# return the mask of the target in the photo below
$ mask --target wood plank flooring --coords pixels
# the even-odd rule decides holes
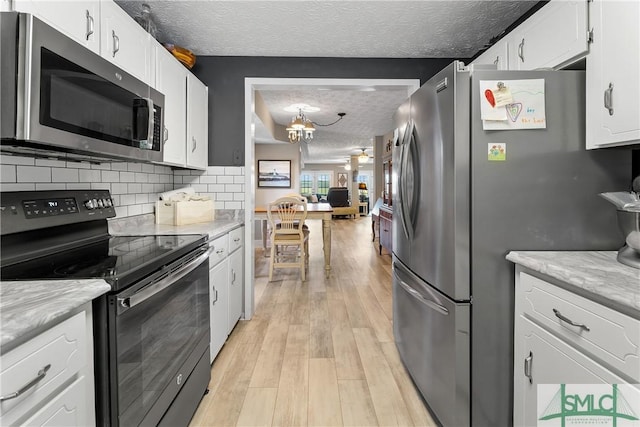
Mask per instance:
[[[256,249],[256,311],[252,320],[239,322],[212,366],[209,393],[205,395],[190,425],[195,426],[431,426],[435,425],[401,362],[393,340],[390,254],[378,255],[378,243],[371,242],[371,217],[333,220],[332,271],[329,278],[324,278],[321,221],[308,221],[311,232],[309,270],[306,283],[301,281],[299,269],[274,270],[274,282],[268,282],[268,258],[263,257],[261,248]]]

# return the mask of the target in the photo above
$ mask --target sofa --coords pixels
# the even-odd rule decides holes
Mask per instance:
[[[333,216],[346,216],[356,218],[359,213],[359,209],[358,204],[352,205],[349,198],[349,192],[347,188],[343,187],[329,187],[327,195],[327,202],[333,207]]]

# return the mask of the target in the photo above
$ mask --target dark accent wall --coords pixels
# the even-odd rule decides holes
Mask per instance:
[[[209,89],[209,166],[244,166],[244,77],[261,78],[324,78],[419,79],[422,84],[452,61],[451,59],[340,58],[247,57],[210,57],[198,57],[196,66],[191,70]]]

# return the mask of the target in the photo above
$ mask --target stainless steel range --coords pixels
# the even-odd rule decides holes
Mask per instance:
[[[41,192],[1,192],[2,256],[0,262],[1,280],[22,280],[51,279],[51,287],[60,279],[102,278],[111,285],[113,290],[93,302],[96,387],[96,424],[106,426],[162,425],[171,426],[187,425],[205,392],[210,376],[209,353],[208,261],[209,253],[205,236],[195,235],[110,236],[107,219],[116,215],[109,192],[105,190],[60,190]]]

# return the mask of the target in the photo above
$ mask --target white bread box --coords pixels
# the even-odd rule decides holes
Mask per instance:
[[[197,223],[208,222],[214,220],[214,202],[207,197],[203,197],[195,195],[193,189],[189,187],[183,189],[170,191],[161,195],[162,200],[156,201],[156,224],[173,225],[183,225]]]

